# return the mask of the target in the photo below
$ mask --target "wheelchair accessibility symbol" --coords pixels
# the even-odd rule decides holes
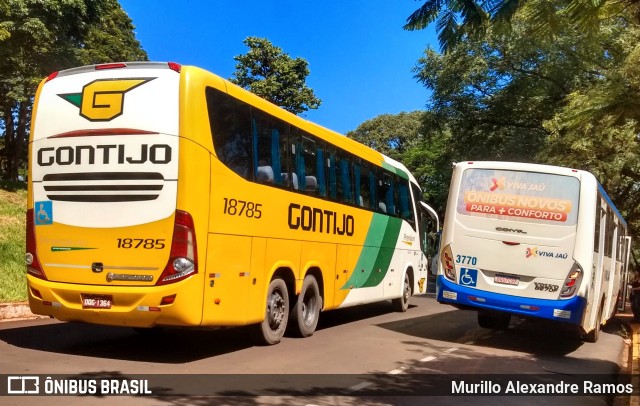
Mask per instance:
[[[42,201],[34,203],[34,219],[35,225],[49,225],[53,223],[52,201]]]
[[[475,287],[477,282],[477,274],[478,270],[477,269],[467,268],[461,268],[460,283],[462,285]]]

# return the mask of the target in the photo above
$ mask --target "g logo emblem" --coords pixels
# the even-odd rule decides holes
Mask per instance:
[[[84,86],[81,93],[59,94],[60,97],[72,104],[80,108],[80,115],[90,121],[109,121],[123,114],[124,105],[124,97],[126,93],[156,78],[130,78],[128,79],[104,79],[96,80]]]

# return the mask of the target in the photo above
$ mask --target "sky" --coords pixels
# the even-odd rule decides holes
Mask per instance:
[[[243,40],[250,36],[266,38],[293,58],[300,57],[306,59],[310,72],[306,83],[322,101],[319,108],[301,114],[304,118],[343,134],[356,128],[364,122],[382,114],[395,114],[425,109],[429,95],[428,90],[414,78],[412,70],[428,46],[439,49],[433,27],[419,31],[407,31],[402,29],[407,17],[423,4],[418,0],[337,0],[315,1],[267,0],[258,1],[208,0],[119,0],[122,7],[133,21],[136,36],[151,61],[169,61],[201,67],[227,79],[234,74],[236,62],[233,57],[249,52]]]

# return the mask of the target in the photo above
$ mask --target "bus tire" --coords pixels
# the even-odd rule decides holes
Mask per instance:
[[[584,341],[590,343],[595,343],[598,341],[599,335],[601,329],[602,321],[602,308],[603,306],[601,305],[598,311],[598,315],[597,317],[596,324],[593,330],[588,333],[584,336]]]
[[[300,337],[308,337],[312,335],[316,329],[318,322],[320,313],[322,306],[322,301],[319,290],[318,284],[314,276],[308,274],[303,281],[301,291],[291,312],[291,326],[294,334]]]
[[[483,328],[498,330],[504,330],[508,328],[510,323],[511,315],[508,313],[491,313],[477,312],[477,318],[479,326]]]
[[[286,284],[282,279],[276,278],[271,281],[268,290],[266,302],[265,317],[263,321],[253,326],[252,337],[258,344],[265,345],[272,345],[280,342],[286,329],[287,325],[289,310],[289,298]]]
[[[409,305],[409,299],[411,296],[411,288],[410,279],[408,273],[405,273],[403,285],[402,297],[392,300],[392,304],[395,310],[399,312],[407,312]]]

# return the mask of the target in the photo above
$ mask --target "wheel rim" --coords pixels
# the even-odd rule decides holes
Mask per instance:
[[[268,322],[271,329],[275,331],[278,330],[284,319],[286,311],[285,310],[285,302],[283,296],[279,290],[274,290],[269,298],[267,308]]]
[[[312,324],[315,318],[316,299],[313,291],[308,290],[302,299],[301,308],[302,317],[303,321],[307,326]]]
[[[409,301],[411,289],[410,286],[408,279],[405,278],[404,291],[403,299],[405,303]]]

